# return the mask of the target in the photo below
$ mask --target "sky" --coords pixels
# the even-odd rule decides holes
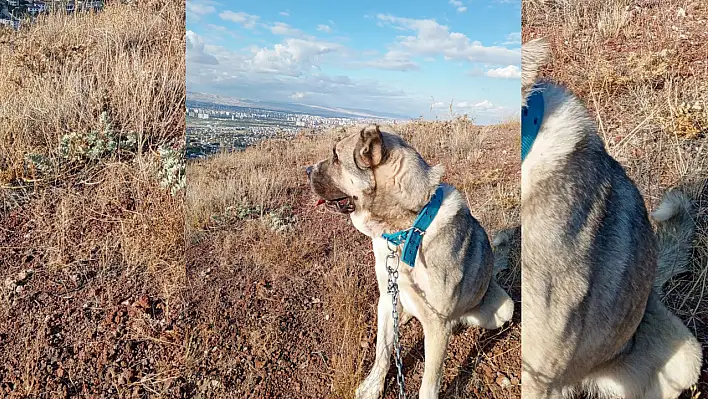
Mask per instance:
[[[371,0],[341,1],[284,0],[219,2],[210,0],[187,0],[187,91],[222,95],[240,99],[297,103],[320,106],[381,111],[429,119],[450,118],[450,104],[454,115],[467,114],[481,124],[500,122],[518,114],[520,103],[520,0],[395,0],[383,2]]]

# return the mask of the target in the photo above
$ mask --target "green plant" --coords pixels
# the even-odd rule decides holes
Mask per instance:
[[[158,151],[160,158],[160,168],[158,172],[158,179],[160,182],[161,186],[169,189],[173,195],[186,187],[185,162],[183,151],[178,151],[166,146],[159,146]]]

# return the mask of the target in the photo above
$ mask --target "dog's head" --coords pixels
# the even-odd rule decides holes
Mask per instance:
[[[332,209],[344,213],[352,213],[355,209],[355,201],[361,199],[365,193],[370,193],[375,187],[375,179],[373,175],[373,170],[386,160],[389,151],[384,143],[383,135],[378,126],[372,126],[350,135],[334,144],[329,158],[322,160],[316,164],[307,168],[307,172],[313,192]]]
[[[329,208],[342,213],[351,213],[358,209],[366,210],[385,219],[400,217],[394,213],[417,212],[423,207],[437,187],[443,172],[442,166],[430,167],[416,151],[397,135],[383,131],[378,125],[371,125],[357,130],[334,144],[329,157],[307,168],[310,185],[313,191]]]

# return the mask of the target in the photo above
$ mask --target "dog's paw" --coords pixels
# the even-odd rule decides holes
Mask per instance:
[[[497,284],[495,280],[491,280],[487,291],[480,306],[464,315],[460,320],[463,324],[478,326],[486,329],[493,330],[500,328],[507,322],[512,319],[514,310],[514,303],[510,296]]]
[[[383,381],[377,376],[370,374],[359,386],[356,391],[355,396],[356,399],[378,399],[383,391]]]

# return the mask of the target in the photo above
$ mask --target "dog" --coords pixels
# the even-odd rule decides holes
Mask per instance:
[[[691,202],[682,191],[669,191],[653,216],[659,227],[655,234],[640,193],[621,165],[607,153],[594,122],[581,102],[562,86],[538,78],[539,70],[546,62],[549,52],[546,41],[538,39],[522,45],[522,96],[525,106],[535,91],[541,93],[544,111],[535,140],[522,163],[522,272],[522,397],[530,399],[572,397],[580,393],[603,398],[664,399],[675,398],[698,380],[701,362],[701,347],[687,327],[663,305],[653,285],[661,271],[682,269],[670,262],[688,263],[692,231]]]
[[[306,169],[312,191],[331,209],[350,216],[352,223],[359,231],[372,239],[379,293],[375,361],[369,374],[356,390],[356,398],[377,398],[383,393],[385,377],[389,369],[394,335],[392,298],[388,291],[387,257],[390,253],[390,243],[381,235],[410,228],[419,213],[437,192],[442,192],[442,202],[438,212],[424,234],[413,267],[402,262],[398,264],[400,298],[397,307],[402,325],[413,316],[421,322],[424,332],[425,363],[419,397],[425,399],[438,397],[445,354],[452,328],[461,323],[495,330],[512,318],[514,305],[510,297],[496,282],[493,275],[493,254],[486,232],[470,212],[464,198],[454,187],[440,182],[445,169],[441,165],[429,166],[419,153],[399,136],[375,124],[354,131],[333,146],[331,156]],[[400,255],[400,247],[394,250]]]

